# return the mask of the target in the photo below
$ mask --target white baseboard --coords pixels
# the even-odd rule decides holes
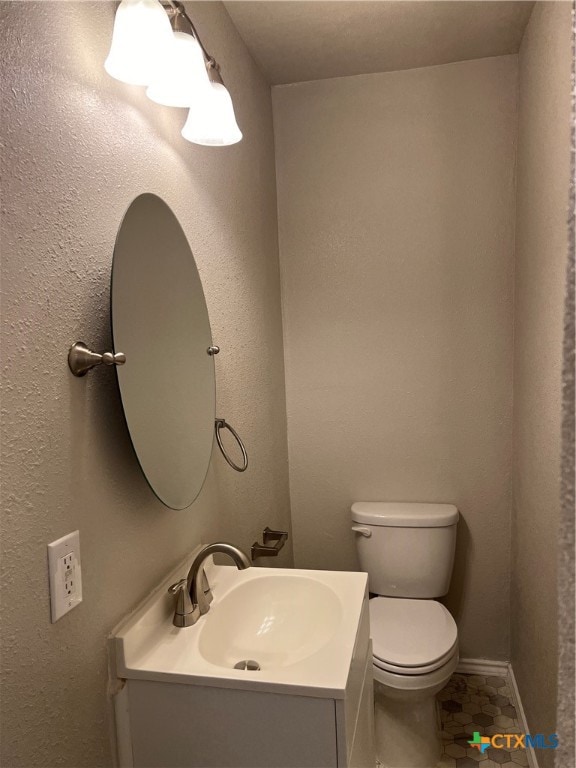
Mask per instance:
[[[512,692],[513,703],[516,709],[518,722],[520,730],[525,733],[529,733],[525,712],[523,708],[517,684],[511,664],[507,662],[482,659],[469,659],[461,658],[456,671],[463,674],[500,675],[508,678]],[[539,768],[535,751],[532,746],[526,746],[526,754],[530,768]]]
[[[524,733],[530,733],[524,709],[523,708],[517,684],[511,663],[509,666],[509,677],[514,698],[515,699],[514,704],[516,708],[520,728],[522,729]],[[525,747],[530,768],[539,768],[535,750],[532,746]]]
[[[501,661],[496,661],[484,659],[479,659],[461,658],[457,667],[457,672],[464,674],[497,675],[501,674],[507,676],[510,666],[509,662]]]

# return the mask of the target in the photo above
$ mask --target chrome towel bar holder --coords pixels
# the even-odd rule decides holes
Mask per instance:
[[[288,532],[273,530],[267,526],[263,531],[263,545],[255,541],[251,548],[251,557],[253,561],[260,557],[264,557],[277,556],[288,538]]]

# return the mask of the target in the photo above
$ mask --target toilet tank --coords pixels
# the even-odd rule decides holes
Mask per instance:
[[[369,574],[369,591],[382,596],[413,598],[435,598],[446,594],[449,588],[454,560],[458,511],[455,506],[448,504],[372,502],[355,502],[352,506],[353,528],[361,569]]]

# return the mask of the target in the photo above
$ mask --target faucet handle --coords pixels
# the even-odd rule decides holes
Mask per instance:
[[[180,627],[192,626],[200,615],[198,607],[192,604],[187,579],[182,579],[168,588],[168,593],[177,595],[176,606],[173,621],[174,625]]]
[[[176,594],[181,590],[187,585],[187,579],[182,579],[176,583],[172,584],[168,589],[168,593],[172,594]]]

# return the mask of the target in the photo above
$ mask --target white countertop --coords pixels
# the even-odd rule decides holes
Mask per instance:
[[[157,590],[132,614],[117,627],[110,639],[111,660],[117,677],[121,678],[285,693],[318,697],[343,698],[355,644],[364,598],[367,594],[367,577],[365,573],[266,568],[253,567],[240,571],[234,566],[218,566],[207,560],[206,570],[214,598],[209,611],[193,627],[179,628],[172,625],[175,597],[166,593],[168,586],[187,575],[187,567],[180,568],[169,576]],[[268,577],[267,583],[273,584],[270,577],[281,576],[291,579],[311,579],[332,589],[340,604],[334,631],[322,647],[310,655],[291,664],[253,671],[233,669],[209,662],[202,654],[200,647],[201,632],[210,618],[217,615],[219,605],[232,590],[245,583],[264,576]]]

